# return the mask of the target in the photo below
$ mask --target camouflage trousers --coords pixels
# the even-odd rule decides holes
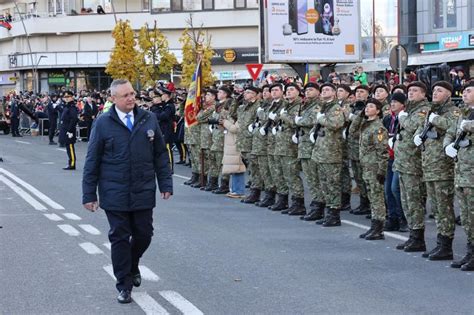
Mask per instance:
[[[211,151],[209,157],[209,176],[212,177],[217,177],[221,176],[223,155],[224,155],[223,151]],[[222,175],[222,179],[228,180],[230,176],[227,173],[226,175]]]
[[[360,191],[360,197],[367,197],[367,188],[365,183],[364,182],[362,172],[362,168],[359,160],[351,160],[351,166],[356,184]]]
[[[251,189],[257,189],[262,190],[263,188],[263,181],[260,175],[259,170],[257,156],[249,153],[250,152],[244,152],[246,153],[242,153],[243,158],[247,161],[248,165],[249,178],[251,182]]]
[[[288,185],[283,175],[282,162],[281,156],[269,155],[268,156],[268,160],[271,178],[272,178],[272,182],[274,183],[276,188],[276,193],[284,195],[288,195],[289,191],[288,189]]]
[[[447,181],[429,181],[425,183],[428,197],[430,199],[432,212],[434,214],[438,233],[444,236],[452,238],[454,237],[455,227],[454,198],[454,180],[449,180]]]
[[[200,171],[202,171],[204,175],[208,175],[210,163],[209,161],[210,151],[209,149],[201,149],[200,152],[200,157],[199,162],[200,164],[200,168],[204,167],[204,169]],[[201,155],[202,157],[202,164],[201,161]]]
[[[325,203],[327,207],[331,208],[340,209],[341,207],[341,175],[342,163],[333,163],[329,164],[325,163],[316,163],[317,172],[320,182],[320,191]]]
[[[421,179],[421,176],[417,175],[413,175],[404,173],[400,173],[400,187],[402,206],[404,213],[408,223],[409,228],[413,230],[423,229],[425,225],[424,221],[425,205],[423,202],[422,190],[421,186],[425,185],[424,184]]]
[[[363,179],[366,185],[367,189],[367,195],[370,202],[371,212],[372,219],[381,221],[385,221],[386,215],[387,210],[386,209],[384,191],[384,183],[380,184],[376,178],[377,174],[372,170],[363,167]]]
[[[286,181],[289,189],[289,193],[291,193],[292,197],[297,198],[304,198],[304,188],[302,179],[300,175],[301,170],[301,166],[300,162],[297,157],[285,156],[281,156],[283,174]]]
[[[352,181],[349,169],[349,162],[348,160],[344,160],[342,164],[342,172],[341,176],[342,188],[342,193],[346,193],[351,194],[352,186]]]
[[[461,222],[467,236],[467,240],[469,243],[474,244],[474,188],[470,187],[455,187],[456,195],[457,199],[458,198],[460,206],[461,214]]]
[[[300,161],[303,173],[307,182],[311,197],[311,200],[314,200],[318,202],[325,202],[320,191],[320,183],[318,174],[317,169],[316,162],[310,158],[307,159],[301,159]]]
[[[275,184],[273,180],[272,179],[269,166],[269,156],[265,155],[259,155],[257,157],[259,173],[263,182],[263,186],[265,191],[275,191]]]
[[[190,146],[189,144],[190,156],[191,164],[193,173],[200,173],[201,166],[200,155],[200,146],[196,144],[191,144]]]

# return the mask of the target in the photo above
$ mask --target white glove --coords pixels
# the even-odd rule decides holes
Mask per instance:
[[[354,116],[357,116],[352,113],[349,113],[349,117],[348,115],[349,120],[353,121],[352,120],[356,117]]]
[[[275,135],[277,134],[277,130],[276,127],[273,127],[272,130],[272,134]]]
[[[302,118],[301,116],[295,116],[295,119],[294,120],[297,125],[298,123]]]
[[[455,158],[457,156],[458,152],[459,151],[454,148],[454,143],[450,143],[445,149],[445,151],[446,155],[452,158]]]
[[[467,130],[464,130],[464,129],[470,121],[471,120],[462,120],[462,123],[461,121],[460,127],[461,131],[463,131],[467,132]]]
[[[317,121],[319,121],[319,119],[325,116],[325,114],[320,112],[318,112],[316,118]]]
[[[422,146],[422,140],[420,136],[421,135],[415,135],[413,141],[418,148],[421,144]]]
[[[433,123],[434,118],[438,117],[440,116],[434,113],[431,113],[428,118],[429,123]]]
[[[408,116],[408,112],[407,114],[406,112],[402,110],[402,111],[399,112],[398,116],[399,120],[400,118]]]
[[[211,133],[213,132],[213,126],[212,125],[208,125],[210,126],[208,127]]]
[[[280,111],[280,115],[282,115],[287,112],[285,108],[282,108]]]
[[[296,134],[294,134],[293,133],[292,138],[293,143],[298,144],[299,140],[298,142],[298,138]]]
[[[66,133],[66,134],[69,139],[73,138],[73,133],[69,132]]]
[[[264,111],[264,109],[262,107],[258,107],[257,112],[258,113],[262,111]]]
[[[263,136],[267,135],[266,134],[265,128],[263,127],[262,126],[259,130],[259,133]]]
[[[248,130],[250,133],[254,133],[253,132],[254,129],[253,124],[249,124],[248,126]]]
[[[53,109],[54,109],[60,104],[57,103],[53,103]]]
[[[309,137],[311,142],[314,143],[315,143],[314,132],[311,132]]]
[[[277,115],[273,112],[270,112],[268,118],[273,121],[275,120]]]
[[[394,149],[394,137],[390,137],[388,140],[388,146],[392,149]]]

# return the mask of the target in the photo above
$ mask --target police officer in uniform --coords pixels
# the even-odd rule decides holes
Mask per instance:
[[[59,115],[58,107],[59,105],[57,102],[57,96],[56,94],[52,94],[50,100],[49,98],[48,103],[46,107],[46,111],[48,116],[49,124],[48,135],[49,141],[49,145],[54,145],[58,144],[54,141],[54,136],[57,128],[57,124]]]
[[[176,110],[172,97],[172,92],[166,89],[161,89],[161,102],[155,104],[152,108],[152,112],[154,112],[158,120],[165,142],[169,157],[171,170],[173,170],[174,166],[173,160],[173,154],[171,150],[171,146],[174,141],[174,121]]]
[[[79,113],[74,100],[74,95],[72,91],[67,91],[63,93],[64,105],[61,116],[61,126],[58,140],[60,144],[65,145],[68,157],[68,166],[62,169],[67,170],[76,170],[76,155],[75,151],[76,133],[76,128],[78,120],[78,115]]]
[[[20,118],[19,100],[18,99],[14,93],[10,93],[10,113],[11,129],[12,137],[22,137],[19,132]]]

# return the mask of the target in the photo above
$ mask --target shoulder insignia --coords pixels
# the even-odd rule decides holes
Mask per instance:
[[[377,138],[379,142],[382,142],[384,140],[385,136],[385,134],[383,128],[380,128],[378,132]]]
[[[425,110],[423,110],[419,112],[418,115],[424,117],[428,114],[427,113]]]
[[[459,109],[455,109],[453,112],[453,116],[457,118],[461,116],[461,111]]]

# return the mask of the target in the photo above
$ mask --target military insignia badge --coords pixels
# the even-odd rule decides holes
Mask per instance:
[[[460,110],[457,110],[457,109],[453,111],[453,116],[457,118],[461,116],[461,114]]]
[[[377,137],[378,141],[381,142],[384,140],[384,134],[383,129],[379,129]]]
[[[425,117],[427,114],[427,112],[425,111],[421,111],[418,113],[421,117]]]

